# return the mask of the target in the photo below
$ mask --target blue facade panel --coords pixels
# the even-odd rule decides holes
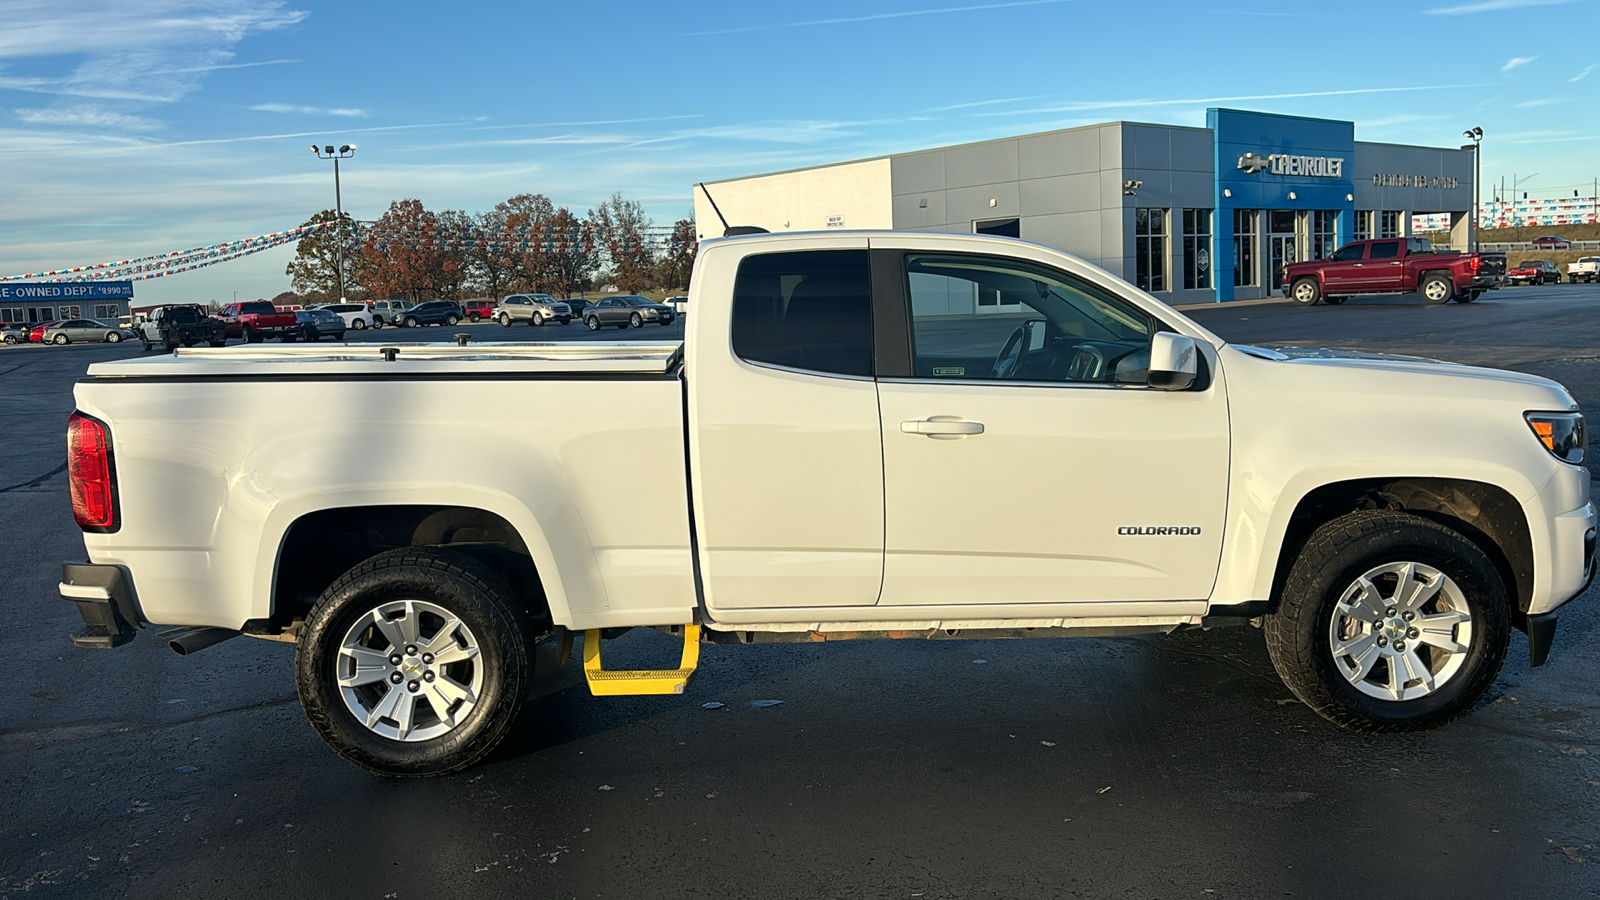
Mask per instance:
[[[1207,124],[1214,136],[1216,181],[1214,246],[1215,252],[1214,276],[1218,301],[1234,300],[1234,210],[1337,210],[1336,241],[1339,245],[1351,240],[1354,205],[1354,123],[1214,108],[1207,110]]]

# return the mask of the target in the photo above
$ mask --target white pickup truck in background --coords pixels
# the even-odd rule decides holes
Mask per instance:
[[[1592,256],[1588,257],[1582,257],[1573,262],[1568,264],[1566,271],[1568,283],[1576,283],[1580,282],[1589,283],[1600,281],[1600,256]]]
[[[1582,415],[1560,384],[1528,375],[1402,358],[1233,346],[1108,273],[1046,246],[982,235],[877,232],[737,236],[700,245],[685,344],[614,343],[240,347],[96,364],[78,386],[69,439],[72,494],[89,561],[65,565],[60,592],[84,613],[80,646],[117,647],[147,624],[193,626],[172,642],[183,653],[241,634],[298,642],[296,681],[308,719],[338,754],[371,771],[399,775],[454,771],[484,757],[506,734],[529,692],[537,642],[564,655],[577,631],[594,694],[682,693],[701,644],[891,638],[1107,636],[1231,624],[1263,626],[1275,668],[1297,696],[1338,725],[1375,732],[1433,727],[1465,713],[1497,677],[1515,627],[1527,631],[1534,665],[1550,651],[1558,610],[1594,577],[1596,527]],[[681,664],[664,671],[606,671],[601,638],[635,626],[682,636]],[[374,459],[468,460],[489,451],[515,465],[384,467]],[[557,409],[528,401],[555,381],[565,402]]]

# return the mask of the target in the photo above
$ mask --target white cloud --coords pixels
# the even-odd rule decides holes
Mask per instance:
[[[1596,65],[1589,65],[1583,69],[1580,73],[1569,79],[1569,83],[1574,83],[1584,79],[1596,69]]]
[[[1559,101],[1554,98],[1542,98],[1540,99],[1533,99],[1527,100],[1514,104],[1513,108],[1532,108],[1553,105]]]
[[[1211,97],[1205,98],[1165,99],[1144,98],[1109,101],[1087,101],[1012,111],[977,114],[981,116],[1005,116],[1057,112],[1082,112],[1096,110],[1107,110],[1190,105],[1204,107],[1223,103],[1393,93],[1485,87],[1481,84],[1453,84],[1447,85],[1373,88]]]
[[[1430,15],[1464,15],[1525,8],[1530,7],[1560,5],[1576,1],[1574,0],[1483,0],[1483,2],[1429,9],[1423,12]]]
[[[341,117],[368,118],[369,114],[366,110],[358,108],[325,108],[309,106],[304,106],[273,102],[254,105],[248,109],[256,111],[285,114],[322,115]]]
[[[924,112],[933,112],[948,111],[985,106],[1022,102],[1039,99],[1039,95],[993,99],[926,108]]]
[[[1538,57],[1538,55],[1525,57],[1514,57],[1506,61],[1501,68],[1501,73],[1506,73],[1535,61]]]
[[[287,27],[305,19],[307,12],[285,9],[283,0],[145,0],[136,4],[118,0],[9,0],[0,7],[0,61],[9,61],[8,70],[0,74],[0,88],[39,93],[123,101],[172,102],[198,88],[202,74],[222,67],[255,65],[251,63],[232,63],[232,47],[250,34]],[[35,71],[30,59],[85,58],[75,70],[65,75]]]
[[[823,19],[687,33],[683,36],[708,36],[792,28],[855,23],[924,16],[1065,3],[1072,0],[1019,0],[1011,2],[905,11]]]
[[[152,131],[161,127],[162,123],[148,118],[116,112],[95,106],[80,106],[60,108],[21,108],[14,110],[17,117],[25,123],[36,125],[104,130],[109,129],[124,131]]]

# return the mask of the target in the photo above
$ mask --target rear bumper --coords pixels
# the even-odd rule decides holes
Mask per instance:
[[[75,603],[84,622],[84,628],[69,636],[75,646],[94,649],[111,649],[122,645],[133,639],[139,619],[130,575],[123,567],[83,563],[64,563],[58,591],[63,599]]]

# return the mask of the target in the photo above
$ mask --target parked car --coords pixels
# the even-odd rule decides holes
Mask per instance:
[[[588,309],[585,314],[585,322],[591,331],[597,331],[605,325],[613,325],[620,328],[641,327],[648,322],[655,323],[665,326],[672,324],[676,316],[673,308],[637,295],[623,295],[602,299]]]
[[[494,317],[503,326],[509,326],[516,322],[526,322],[531,326],[541,326],[552,319],[562,325],[568,325],[573,317],[570,305],[564,301],[558,301],[546,294],[517,294],[506,297],[495,310]]]
[[[301,337],[308,341],[316,341],[324,337],[330,337],[336,340],[343,340],[346,332],[345,319],[333,312],[322,308],[296,311],[296,318],[301,330]]]
[[[686,315],[689,298],[681,295],[666,298],[663,303],[672,307],[676,315],[680,318]]]
[[[197,680],[242,664],[293,678],[312,728],[342,757],[370,771],[408,777],[455,772],[488,757],[505,737],[546,726],[578,705],[577,688],[556,708],[530,703],[539,664],[552,676],[582,631],[582,675],[594,696],[653,695],[680,704],[698,665],[728,665],[748,647],[775,661],[785,643],[862,639],[1048,639],[1255,626],[1285,688],[1335,725],[1373,735],[1346,741],[1322,729],[1299,744],[1331,743],[1370,762],[1445,742],[1466,744],[1507,717],[1485,710],[1478,728],[1427,743],[1403,736],[1470,715],[1493,686],[1520,628],[1514,690],[1531,689],[1565,619],[1581,643],[1536,690],[1592,707],[1594,605],[1565,608],[1593,582],[1596,522],[1582,413],[1560,383],[1524,373],[1332,351],[1281,352],[1230,343],[1097,266],[1041,244],[979,234],[880,231],[738,236],[700,244],[692,304],[703,311],[683,341],[615,348],[563,345],[537,360],[487,344],[436,347],[417,363],[378,345],[315,361],[275,348],[208,359],[99,361],[77,382],[65,445],[74,519],[84,535],[61,570],[59,592],[84,618],[71,643],[110,651],[159,623],[183,653],[244,635],[296,642],[295,654],[240,647],[218,666],[185,667]],[[1251,711],[1264,686],[1187,682],[1170,668],[1102,687],[1127,693],[1205,689],[1249,717],[1243,742],[1307,722],[1301,711]],[[683,648],[678,667],[606,669],[604,641],[628,628],[659,629]],[[992,292],[1024,309],[1014,332],[985,314],[924,315],[928,282],[935,297]],[[129,694],[182,679],[148,652],[118,671]],[[529,757],[517,764],[569,795],[583,788],[567,768]],[[112,715],[115,693],[84,682],[75,701],[87,715]],[[405,409],[405,415],[363,414],[320,398],[355,379],[365,410]],[[878,640],[854,652],[890,678],[905,658]],[[1447,795],[1425,816],[1469,816],[1474,798]],[[506,402],[533,392],[506,382],[524,378],[564,402]],[[228,746],[194,746],[192,759],[231,765]],[[1388,774],[1369,762],[1351,774],[1389,787]],[[659,735],[613,734],[620,754]],[[1181,746],[1187,737],[1177,724],[1146,739]],[[149,708],[114,712],[132,724],[156,718]],[[452,464],[491,453],[513,465]],[[690,702],[726,695],[727,677]],[[383,465],[399,452],[428,465]],[[1252,777],[1235,763],[1214,778]]]
[[[61,320],[54,320],[46,322],[34,324],[30,329],[28,333],[28,338],[29,342],[40,343],[44,342],[44,335],[46,330],[59,324]]]
[[[1532,242],[1535,247],[1550,249],[1568,249],[1570,246],[1570,242],[1567,238],[1551,235],[1535,238]]]
[[[374,314],[365,303],[346,303],[342,304],[326,304],[315,308],[332,312],[341,318],[347,329],[359,331],[376,326]]]
[[[268,337],[276,337],[285,342],[297,339],[299,335],[298,323],[294,311],[280,311],[269,301],[253,301],[228,305],[219,317],[226,327],[226,337],[241,337],[248,343],[258,343]]]
[[[1507,271],[1507,281],[1512,284],[1530,284],[1539,285],[1547,283],[1559,283],[1561,276],[1559,269],[1549,261],[1541,259],[1530,259]]]
[[[29,326],[19,323],[11,323],[0,323],[0,340],[8,344],[27,343]]]
[[[1482,252],[1467,254],[1452,250],[1435,250],[1427,239],[1413,237],[1355,241],[1340,248],[1328,259],[1292,263],[1284,267],[1283,295],[1306,307],[1324,301],[1334,306],[1352,295],[1419,292],[1429,304],[1440,304],[1455,300],[1462,303],[1472,302],[1487,290],[1498,289],[1504,277],[1506,257],[1503,253]]]
[[[1567,265],[1567,280],[1572,283],[1582,282],[1589,283],[1600,281],[1600,256],[1582,257]]]
[[[463,309],[469,321],[476,322],[493,317],[497,304],[491,299],[481,298],[464,301]]]
[[[374,327],[382,327],[386,324],[393,324],[398,325],[402,320],[404,313],[415,305],[409,301],[397,300],[384,300],[369,304],[374,321]]]
[[[208,315],[204,308],[196,304],[170,304],[153,308],[135,332],[146,353],[158,345],[170,352],[180,345],[188,347],[204,342],[214,347],[225,346],[227,334],[227,325],[217,318]]]
[[[63,321],[45,329],[41,337],[44,342],[62,345],[73,343],[101,342],[118,343],[124,339],[125,334],[119,327],[106,324],[96,320],[74,319]]]
[[[574,319],[581,319],[585,310],[592,305],[592,302],[582,298],[573,298],[569,297],[562,301],[567,304]]]
[[[400,324],[405,327],[415,327],[423,325],[441,325],[454,326],[465,317],[461,306],[453,301],[435,300],[418,304],[405,311]]]

